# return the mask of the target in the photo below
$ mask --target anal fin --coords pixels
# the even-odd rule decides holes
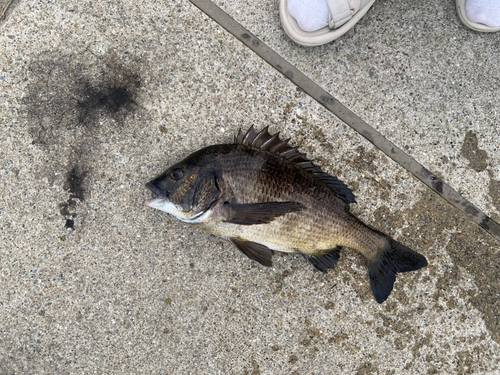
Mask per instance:
[[[331,252],[325,255],[317,256],[311,256],[303,254],[304,258],[318,270],[324,273],[328,273],[328,269],[334,269],[335,266],[339,258],[340,252],[340,248],[336,248]]]
[[[256,261],[261,264],[267,267],[272,267],[272,252],[269,248],[264,245],[257,243],[248,241],[244,241],[236,238],[229,238],[234,245],[244,254],[249,258]]]

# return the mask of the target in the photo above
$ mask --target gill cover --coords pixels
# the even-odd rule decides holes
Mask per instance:
[[[159,176],[146,184],[146,187],[154,193],[156,197],[146,201],[146,205],[169,213],[184,221],[191,222],[196,222],[200,220],[210,213],[211,208],[216,204],[221,194],[216,173],[213,169],[196,165],[190,165],[187,159],[171,167]]]

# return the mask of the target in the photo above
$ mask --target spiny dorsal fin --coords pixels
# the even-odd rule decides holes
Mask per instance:
[[[269,133],[267,126],[259,132],[256,132],[252,124],[249,130],[245,133],[240,129],[234,139],[234,143],[259,148],[268,151],[289,160],[298,166],[313,174],[324,182],[341,198],[348,203],[355,203],[355,197],[352,191],[341,181],[335,177],[333,177],[322,171],[320,167],[315,165],[309,160],[305,154],[299,152],[297,147],[289,145],[289,139],[283,140],[279,139],[279,132],[273,135]]]
[[[248,131],[244,134],[240,128],[234,140],[235,144],[245,145],[260,148],[288,159],[301,155],[303,157],[304,161],[308,159],[304,155],[297,151],[297,148],[293,147],[288,144],[289,139],[281,141],[279,137],[279,133],[272,135],[268,132],[268,127],[266,127],[257,133],[252,125]]]

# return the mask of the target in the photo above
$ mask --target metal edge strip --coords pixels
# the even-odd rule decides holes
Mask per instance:
[[[331,112],[356,131],[389,157],[408,171],[449,203],[467,216],[500,242],[500,225],[464,198],[456,191],[387,139],[295,67],[264,43],[212,2],[208,0],[190,0],[190,2],[239,40],[265,61]]]

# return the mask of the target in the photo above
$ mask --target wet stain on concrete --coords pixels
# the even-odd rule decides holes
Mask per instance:
[[[479,227],[475,225],[464,215],[441,199],[437,194],[427,190],[420,200],[410,210],[392,213],[388,210],[378,210],[373,214],[372,222],[376,229],[391,235],[395,223],[409,222],[398,241],[412,248],[427,257],[429,264],[428,269],[433,275],[433,265],[436,260],[433,248],[446,245],[446,251],[452,259],[454,266],[447,272],[438,280],[439,290],[446,290],[451,286],[460,285],[459,268],[467,270],[474,278],[474,282],[478,286],[478,290],[464,290],[461,297],[466,299],[480,312],[488,330],[495,341],[500,344],[500,301],[497,294],[500,289],[500,257],[498,253],[499,243]],[[407,298],[399,287],[390,296],[404,305]],[[400,274],[396,282],[405,282],[409,286],[419,281],[404,274]],[[383,319],[393,313],[388,310],[392,305],[387,303]],[[396,330],[401,321],[393,323],[392,327]],[[456,229],[455,233],[449,238],[448,232]],[[437,294],[435,298],[437,302],[442,296]],[[409,327],[402,327],[402,331],[406,332]],[[443,308],[436,302],[436,309]]]
[[[356,375],[363,375],[374,374],[378,373],[378,368],[371,363],[369,362],[364,362],[358,366],[356,373]]]
[[[72,199],[68,199],[68,201],[67,202],[63,202],[59,204],[60,212],[66,219],[65,226],[63,226],[67,229],[69,228],[74,229],[75,221],[76,216],[77,218],[76,207],[76,201]]]
[[[496,209],[500,211],[500,181],[499,181],[492,179],[490,180],[489,189],[489,193],[491,197],[493,202],[492,202]]]
[[[117,58],[109,56],[99,57],[89,53],[84,57],[77,55],[60,56],[57,52],[43,53],[31,65],[30,69],[34,79],[29,86],[28,94],[24,100],[31,125],[31,133],[34,144],[47,146],[65,142],[71,134],[66,133],[78,133],[83,126],[86,131],[93,131],[101,127],[104,121],[114,121],[117,127],[122,125],[127,116],[138,108],[135,98],[141,85],[141,79],[134,69],[130,69],[116,62]]]
[[[464,140],[462,147],[461,154],[464,157],[469,161],[471,168],[478,172],[484,171],[488,166],[488,157],[487,152],[478,148],[478,140],[477,136],[474,132],[469,130],[466,134]]]
[[[345,341],[350,337],[345,333],[340,333],[336,335],[331,337],[328,339],[328,343],[331,344],[339,345],[344,341]]]
[[[65,183],[64,188],[69,191],[70,195],[70,199],[78,199],[83,202],[84,196],[85,190],[84,185],[84,181],[88,173],[84,170],[77,166],[73,166],[67,175]]]
[[[118,113],[120,109],[135,104],[131,95],[126,86],[96,88],[88,85],[85,93],[85,97],[80,101],[77,100],[77,105],[80,109],[79,122],[81,124],[92,124],[92,121],[87,121],[93,118],[96,109],[103,111],[109,115],[114,115]]]
[[[65,228],[75,229],[75,219],[77,216],[77,199],[81,202],[83,202],[85,198],[85,180],[88,174],[89,173],[79,166],[73,166],[68,173],[64,185],[64,189],[68,191],[70,195],[67,201],[59,204],[60,212],[66,219]]]
[[[74,229],[74,220],[70,219],[67,219],[65,224],[65,228],[67,228]]]
[[[257,361],[253,360],[251,361],[252,369],[245,369],[244,372],[245,375],[257,375],[261,374],[260,369],[260,367]]]
[[[24,103],[33,144],[47,152],[49,159],[38,173],[47,177],[50,183],[60,183],[69,194],[69,198],[59,204],[60,213],[66,218],[65,228],[75,229],[78,204],[84,201],[91,188],[91,175],[89,166],[92,162],[93,154],[104,137],[128,136],[126,126],[128,118],[142,108],[137,103],[137,95],[142,82],[136,67],[140,65],[131,56],[119,57],[107,54],[98,56],[87,50],[77,53],[63,55],[61,51],[55,50],[41,54],[31,62],[30,69],[31,74]],[[129,61],[128,67],[123,61]]]

